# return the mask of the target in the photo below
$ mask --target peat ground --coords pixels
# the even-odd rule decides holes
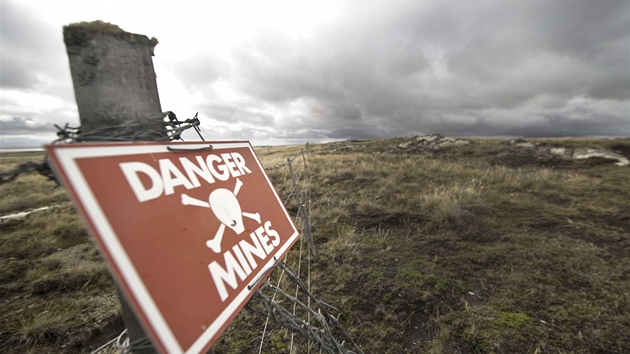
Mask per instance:
[[[604,159],[571,161],[501,153],[511,149],[504,139],[469,139],[470,144],[439,149],[405,149],[414,138],[340,142],[255,149],[265,167],[278,166],[290,156],[304,156],[308,170],[296,162],[296,174],[309,177],[301,187],[308,204],[318,255],[307,259],[295,245],[286,262],[310,270],[309,284],[316,298],[338,308],[341,322],[365,353],[630,353],[630,167],[619,167]],[[50,209],[0,223],[0,353],[87,353],[118,335],[123,328],[112,278],[61,187],[39,175],[24,175],[0,187],[0,216],[53,205]],[[215,353],[257,353],[265,320],[244,309],[215,345]],[[590,147],[611,149],[630,158],[630,139],[575,139],[525,139],[561,147]],[[289,353],[291,337],[287,330],[270,322],[262,347],[264,353]],[[283,201],[293,189],[287,168],[270,168],[268,173]],[[27,160],[41,161],[42,154],[0,154],[0,171],[6,171]],[[294,352],[306,352],[307,343],[295,337]],[[287,207],[291,214],[297,213],[297,205],[291,201]],[[279,279],[278,271],[272,273],[272,281]]]

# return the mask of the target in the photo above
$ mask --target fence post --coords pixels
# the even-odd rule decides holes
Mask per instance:
[[[294,198],[295,198],[299,205],[298,214],[303,220],[303,234],[306,236],[309,247],[314,257],[315,257],[317,253],[315,244],[312,236],[310,222],[310,218],[306,209],[307,209],[302,196],[298,190],[297,181],[295,175],[293,171],[292,162],[292,158],[287,158],[287,164],[289,168],[291,178],[293,187],[292,194]],[[305,172],[306,170],[306,161],[305,163]]]
[[[69,60],[75,95],[80,116],[82,132],[88,132],[103,126],[110,126],[122,123],[130,119],[143,119],[162,113],[152,59],[154,46],[158,43],[156,39],[150,40],[147,36],[126,32],[115,25],[99,21],[71,24],[63,28],[64,39]],[[164,130],[163,126],[152,127],[157,131]],[[153,139],[160,139],[159,135]]]
[[[64,26],[63,33],[70,66],[76,100],[79,112],[82,132],[87,132],[103,127],[121,124],[130,119],[137,120],[152,117],[162,112],[157,89],[156,78],[152,61],[153,49],[158,41],[154,39],[150,39],[146,36],[127,32],[115,25],[99,21],[78,23]],[[118,291],[123,320],[127,329],[130,343],[143,339],[147,336],[123,295]],[[148,139],[155,140],[165,137],[166,133],[164,125],[158,125],[149,128],[158,133]],[[134,353],[154,352],[154,348],[132,349]]]

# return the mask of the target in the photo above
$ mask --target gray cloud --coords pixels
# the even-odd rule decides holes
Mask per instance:
[[[3,55],[3,58],[0,62],[0,87],[15,89],[28,89],[36,85],[39,81],[36,75],[32,72],[14,57]]]
[[[45,76],[59,78],[60,70],[64,65],[51,57],[51,53],[55,53],[61,38],[61,28],[55,28],[30,16],[26,10],[18,4],[6,1],[2,5],[0,28],[2,58],[1,64],[0,86],[4,88],[35,89],[38,84],[44,84]]]
[[[54,125],[44,122],[30,118],[13,117],[12,119],[6,120],[0,120],[0,129],[3,135],[13,135],[38,133],[45,132],[54,133],[56,130]]]
[[[0,136],[0,148],[26,148],[41,147],[46,144],[50,143],[50,139],[36,135],[30,134],[25,135],[14,135],[10,136],[4,135]]]
[[[215,120],[223,122],[236,124],[243,123],[255,125],[261,127],[268,127],[273,125],[273,116],[269,115],[269,114],[253,111],[251,107],[241,107],[224,104],[207,104],[199,108]]]
[[[431,2],[427,5],[408,2],[398,7],[379,4],[361,4],[339,22],[321,30],[316,38],[301,40],[284,37],[261,36],[234,53],[230,79],[255,102],[272,102],[279,105],[302,100],[309,106],[308,116],[283,119],[277,116],[276,121],[295,130],[297,122],[311,128],[335,130],[330,136],[346,136],[353,132],[358,136],[371,136],[360,132],[374,130],[384,134],[404,134],[410,131],[445,132],[480,135],[511,134],[605,135],[628,134],[627,116],[605,105],[608,100],[627,102],[630,96],[630,19],[627,6],[620,1],[562,1],[550,3],[546,1],[508,2],[485,0],[473,2]],[[570,101],[577,97],[589,98],[590,113],[578,124],[562,115],[572,115]],[[501,110],[507,122],[484,120],[484,112],[490,109]]]
[[[187,53],[176,53],[177,57],[164,60],[166,70],[181,81],[181,87],[196,101],[174,103],[199,112],[204,129],[214,138],[293,141],[404,136],[433,133],[452,135],[630,135],[630,9],[624,0],[503,1],[499,0],[454,1],[425,1],[405,0],[394,2],[348,1],[337,3],[338,13],[334,19],[315,27],[310,35],[295,36],[262,26],[256,36],[223,52],[209,50],[201,41]],[[49,41],[61,41],[61,28],[52,29],[25,14],[18,5],[4,1],[2,12],[2,87],[14,89],[64,92],[63,100],[72,101],[70,88],[51,87],[51,82],[69,82],[65,52],[50,48]],[[221,84],[233,90],[231,98],[222,97]],[[55,52],[55,60],[41,60],[44,55]],[[3,117],[27,116],[24,110]],[[165,55],[166,42],[155,58]],[[11,120],[9,125],[18,130],[19,122]],[[160,92],[165,93],[172,88],[160,86]],[[205,31],[200,23],[199,34]],[[162,74],[158,71],[158,85]]]

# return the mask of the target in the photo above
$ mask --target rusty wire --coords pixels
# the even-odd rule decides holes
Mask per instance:
[[[329,313],[328,309],[337,309],[316,299],[299,277],[283,262],[278,262],[277,266],[281,268],[296,285],[296,296],[291,295],[266,281],[255,293],[246,306],[251,311],[272,320],[291,331],[302,335],[319,346],[326,353],[359,354],[363,353],[336,318]],[[88,142],[127,141],[165,141],[182,140],[181,135],[183,131],[193,128],[204,142],[200,132],[197,114],[192,118],[180,121],[173,112],[167,111],[146,119],[130,119],[121,124],[102,127],[84,133],[80,127],[70,127],[68,123],[63,127],[56,125],[58,138],[51,144],[64,144]],[[58,183],[46,157],[43,162],[39,163],[30,161],[19,165],[10,171],[0,172],[0,185],[12,181],[21,174],[37,172]],[[153,349],[148,337],[142,338],[133,343],[120,340],[127,335],[125,330],[115,341],[117,348],[126,353],[135,350],[149,350]],[[289,301],[294,310],[297,305],[316,321],[316,325],[302,319],[292,312],[281,306],[281,301],[275,301],[276,294]],[[291,163],[296,157],[286,159],[286,163],[267,169],[271,170],[287,166],[291,167]],[[296,298],[298,289],[307,296],[308,305]],[[294,189],[289,196],[301,200],[296,194],[295,178],[292,174]],[[97,353],[106,349],[114,340],[96,349],[93,353]],[[341,335],[343,339],[341,343],[333,336],[333,331]],[[349,350],[344,347],[345,342],[352,344],[353,350]],[[305,218],[305,214],[301,211],[297,217]],[[306,206],[300,201],[300,210]],[[317,305],[311,309],[311,304]],[[274,295],[268,296],[269,291]],[[310,224],[308,232],[310,237]]]
[[[199,126],[200,123],[197,114],[192,118],[180,121],[173,112],[167,111],[148,118],[136,119],[129,119],[119,124],[100,127],[87,132],[83,132],[80,127],[71,127],[67,124],[63,127],[56,125],[58,138],[53,143],[93,142],[98,141],[165,141],[182,140],[181,135],[183,131],[192,128],[196,131],[200,138],[205,141],[200,133]],[[168,121],[164,120],[168,117]]]
[[[116,125],[106,126],[84,133],[80,127],[70,127],[68,123],[63,127],[56,125],[58,138],[51,144],[66,144],[86,142],[125,141],[164,141],[183,140],[181,136],[182,132],[191,128],[196,131],[200,138],[204,141],[199,128],[200,123],[197,114],[192,118],[180,121],[173,112],[167,111],[146,119],[131,119]],[[37,172],[58,183],[49,165],[46,156],[43,162],[36,162],[30,161],[19,165],[9,171],[0,172],[0,185],[12,181],[21,174]]]
[[[267,281],[260,287],[246,306],[247,309],[263,317],[269,317],[275,322],[293,332],[301,335],[318,345],[322,351],[332,354],[363,354],[361,350],[337,319],[329,313],[328,309],[337,309],[323,302],[317,300],[302,281],[290,268],[285,262],[278,262],[277,266],[281,268],[292,282],[296,284],[300,291],[316,306],[313,308],[274,285]],[[296,304],[315,319],[316,323],[305,321],[281,305],[282,300],[275,300],[267,294],[269,292],[281,296],[292,304]],[[344,341],[339,342],[334,336],[333,331],[339,332]],[[347,341],[353,348],[348,350],[344,345]]]
[[[56,178],[49,166],[46,160],[44,162],[40,163],[29,161],[21,164],[9,171],[4,172],[0,172],[0,185],[6,183],[11,182],[21,174],[26,174],[30,173],[37,172],[53,181],[57,182]]]

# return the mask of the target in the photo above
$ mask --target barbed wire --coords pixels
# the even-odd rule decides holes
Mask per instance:
[[[327,308],[338,310],[331,306],[317,300],[310,291],[310,256],[309,259],[309,286],[305,285],[285,262],[276,263],[292,282],[296,284],[296,295],[292,296],[277,286],[272,285],[268,280],[256,291],[246,306],[251,311],[272,320],[291,331],[302,335],[328,353],[355,354],[362,352],[337,319],[328,312]],[[71,127],[68,123],[63,127],[56,125],[58,138],[51,144],[66,144],[86,142],[123,141],[164,141],[183,140],[180,135],[186,130],[193,128],[204,142],[199,129],[199,120],[197,114],[192,118],[180,121],[173,112],[167,111],[146,119],[130,119],[120,124],[102,127],[84,133],[80,127]],[[310,199],[297,190],[297,184],[291,162],[299,156],[287,158],[287,162],[265,170],[271,170],[288,166],[292,177],[293,188],[285,203],[291,198],[295,198],[300,206],[296,218],[302,219],[302,232],[307,238],[308,243],[315,257],[315,247],[310,230],[310,223],[305,199]],[[37,172],[59,184],[46,158],[40,163],[30,161],[19,165],[10,171],[0,172],[0,184],[11,182],[21,174]],[[126,330],[116,337],[91,353],[98,353],[113,345],[124,353],[139,351],[144,353],[154,351],[152,344],[148,337],[138,339],[131,343]],[[279,301],[274,300],[277,294],[292,303],[293,313],[282,307]],[[309,315],[307,320],[300,319],[296,314],[296,307],[302,308]],[[307,298],[306,304],[297,298],[300,290]],[[340,343],[333,334],[333,330],[341,334],[344,340]],[[343,345],[347,342],[351,343],[355,351],[348,350]],[[305,174],[296,178],[307,176],[306,160],[303,152]],[[317,321],[316,326],[311,323],[311,316]],[[272,292],[274,296],[269,296],[264,292]],[[317,308],[311,308],[311,303],[315,304]]]
[[[339,353],[344,354],[359,354],[363,353],[337,319],[329,313],[328,308],[338,310],[324,302],[318,301],[301,280],[285,262],[278,262],[277,266],[281,268],[290,280],[299,287],[300,291],[308,297],[312,303],[316,305],[315,310],[300,300],[267,281],[258,290],[246,306],[247,309],[261,316],[270,318],[283,327],[302,335],[319,346],[321,350],[331,354]],[[280,305],[282,301],[272,300],[271,296],[265,294],[266,290],[281,296],[291,303],[295,304],[308,313],[317,321],[317,326],[300,318],[290,311]],[[333,334],[333,329],[341,333],[344,340],[340,343]],[[346,349],[343,345],[347,342],[353,346],[353,350]]]
[[[66,144],[84,142],[127,141],[166,141],[183,140],[181,136],[185,130],[194,129],[202,140],[205,141],[200,132],[199,125],[198,113],[192,118],[180,121],[173,112],[167,111],[145,119],[130,119],[120,124],[102,127],[84,133],[80,127],[71,127],[67,123],[63,128],[55,124],[58,138],[51,144]],[[47,156],[42,163],[30,161],[19,165],[10,171],[0,172],[0,185],[13,181],[18,175],[37,172],[59,184],[48,163]]]
[[[274,166],[273,170],[284,166],[289,166],[289,171],[291,175],[293,186],[291,193],[289,193],[289,197],[285,200],[284,205],[286,207],[289,200],[297,188],[296,180],[293,169],[291,166],[292,162],[297,156],[292,157],[288,157],[286,163]],[[297,266],[298,267],[297,276],[301,276],[302,260],[304,241],[304,233],[302,233],[302,237],[300,237]],[[271,316],[266,316],[265,322],[262,333],[258,353],[261,354],[263,348],[265,336],[269,322]],[[294,218],[294,223],[298,225],[298,220],[302,220],[302,228],[305,224],[301,213],[297,213]],[[291,332],[291,337],[289,351],[293,353],[294,338],[295,332]],[[285,274],[283,270],[277,280],[278,287],[280,285]],[[292,310],[292,314],[295,315],[297,306],[297,304],[293,302]],[[277,295],[275,291],[270,301],[274,302]],[[309,270],[309,278],[310,276],[310,256],[307,261]],[[299,292],[297,286],[296,287],[295,296],[297,299]],[[307,319],[307,323],[310,322],[310,313]],[[306,169],[306,160],[304,160],[304,166]],[[307,251],[307,257],[309,254]],[[310,278],[309,280],[309,286],[310,284]]]
[[[298,157],[297,154],[296,156],[290,157],[287,158],[287,162],[285,162],[275,165],[271,167],[267,167],[266,166],[265,171],[272,171],[289,165],[292,161]]]
[[[52,180],[58,183],[56,178],[49,166],[46,160],[41,163],[30,161],[20,164],[16,167],[9,171],[4,172],[0,172],[0,185],[6,183],[11,182],[21,174],[26,174],[30,173],[37,172],[46,177],[50,180]]]
[[[188,129],[193,128],[204,142],[205,141],[200,133],[198,113],[192,118],[180,121],[172,111],[167,111],[148,118],[134,119],[129,119],[119,124],[100,127],[88,132],[83,132],[80,127],[70,127],[68,123],[63,127],[56,125],[58,138],[52,143],[94,142],[95,141],[165,141],[182,140],[181,136],[182,132]],[[163,120],[168,117],[168,121]]]

